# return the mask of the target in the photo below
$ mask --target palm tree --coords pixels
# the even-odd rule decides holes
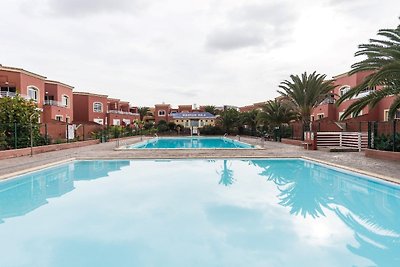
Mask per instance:
[[[278,100],[271,100],[262,106],[262,110],[258,113],[257,120],[258,124],[269,125],[273,127],[278,126],[282,124],[288,123],[293,120],[297,118],[296,114],[293,110],[292,105],[286,101]]]
[[[236,109],[230,108],[227,109],[221,113],[221,116],[219,117],[219,121],[222,125],[226,133],[230,133],[233,129],[236,125],[237,126],[239,118],[239,113]]]
[[[242,125],[246,125],[250,127],[251,131],[252,136],[253,135],[255,134],[258,120],[258,117],[259,111],[255,109],[247,112],[240,113],[240,120],[239,120]]]
[[[208,112],[214,115],[218,114],[217,113],[216,107],[212,105],[207,105],[207,107],[206,105],[204,109],[206,113],[207,112]]]
[[[279,86],[282,90],[278,90],[278,94],[279,93],[293,103],[294,111],[302,121],[306,128],[308,129],[310,122],[310,118],[312,110],[320,104],[335,87],[332,82],[332,80],[325,80],[326,75],[318,74],[314,72],[308,76],[306,72],[299,77],[298,75],[290,75],[291,80],[286,80],[282,82]]]
[[[366,56],[367,58],[352,65],[352,70],[348,73],[351,75],[363,71],[373,71],[362,83],[345,93],[337,102],[338,106],[346,100],[358,95],[361,91],[377,87],[382,87],[381,90],[374,91],[368,95],[357,100],[349,106],[342,116],[343,119],[351,114],[358,115],[364,107],[369,106],[373,109],[384,97],[394,94],[395,98],[389,109],[389,118],[393,119],[397,111],[400,107],[400,24],[394,29],[380,29],[377,35],[384,38],[380,40],[376,39],[370,39],[370,43],[359,45],[359,51],[355,52],[355,56]]]
[[[150,110],[150,108],[148,107],[139,107],[138,110],[138,112],[140,116],[140,121],[143,121],[144,117],[147,116]]]

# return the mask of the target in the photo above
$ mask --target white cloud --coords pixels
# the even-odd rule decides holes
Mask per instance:
[[[353,56],[357,49],[357,45],[374,37],[378,29],[397,26],[399,13],[393,7],[397,5],[396,0],[386,0],[384,5],[378,0],[364,1],[313,1],[309,0],[289,1],[233,0],[172,0],[168,1],[120,0],[81,1],[75,0],[3,0],[0,12],[0,35],[0,64],[21,67],[76,86],[76,90],[96,92],[127,100],[136,105],[151,105],[165,101],[175,105],[195,103],[220,105],[224,104],[245,105],[275,97],[278,83],[292,74],[316,70],[329,76],[347,71],[356,60]]]

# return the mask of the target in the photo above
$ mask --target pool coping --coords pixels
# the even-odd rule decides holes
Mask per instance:
[[[361,170],[356,168],[349,167],[338,164],[325,161],[305,156],[249,156],[231,157],[210,155],[208,156],[202,155],[197,157],[185,158],[180,157],[175,158],[171,157],[162,157],[158,158],[150,157],[128,157],[130,156],[124,157],[72,157],[68,159],[57,161],[36,167],[26,169],[14,172],[0,176],[0,182],[6,180],[12,179],[30,172],[33,172],[52,167],[73,161],[86,160],[173,160],[208,159],[275,159],[302,159],[329,166],[362,175],[367,176],[381,180],[398,185],[400,185],[400,179],[393,178],[388,176]]]
[[[66,159],[53,162],[36,167],[29,168],[22,170],[3,175],[0,176],[0,182],[3,181],[13,179],[13,177],[17,177],[31,172],[35,172],[40,170],[52,167],[66,163],[77,160],[76,158],[70,158]]]
[[[174,151],[181,150],[185,151],[194,149],[199,150],[228,150],[230,151],[236,149],[241,150],[252,150],[257,149],[261,150],[265,148],[259,145],[255,145],[244,142],[245,141],[236,140],[232,138],[224,136],[217,136],[211,137],[205,136],[191,137],[193,136],[175,137],[170,137],[153,137],[149,139],[145,140],[141,140],[141,141],[134,144],[133,145],[146,144],[150,142],[150,141],[154,142],[158,139],[188,139],[192,138],[205,139],[223,139],[223,138],[231,140],[234,143],[239,143],[250,147],[245,147],[223,148],[146,148],[140,147],[128,148],[132,145],[125,145],[114,148],[115,151],[141,151],[145,150],[158,151]]]

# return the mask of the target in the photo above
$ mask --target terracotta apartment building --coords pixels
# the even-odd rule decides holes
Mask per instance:
[[[311,117],[311,121],[315,121],[323,119],[333,121],[340,121],[340,119],[345,110],[353,103],[359,99],[370,94],[376,90],[380,90],[380,88],[369,88],[353,98],[345,101],[337,107],[336,103],[337,99],[343,95],[352,88],[362,83],[363,81],[372,72],[362,72],[350,75],[346,73],[339,75],[333,77],[335,88],[327,98],[317,107],[313,111]],[[345,121],[388,121],[388,111],[390,106],[394,99],[393,95],[383,99],[372,109],[368,106],[363,109],[357,117],[352,115],[346,118]],[[400,114],[397,114],[398,118],[400,118]]]
[[[43,112],[43,107],[45,91],[45,85],[46,77],[20,68],[11,67],[0,65],[0,97],[13,97],[18,94],[27,99],[31,99],[36,102],[39,110]]]
[[[54,120],[62,122],[71,123],[74,121],[73,102],[73,87],[69,85],[56,81],[45,80],[45,90],[43,112],[43,122],[46,123],[52,122]]]
[[[347,73],[341,74],[333,77],[335,88],[320,105],[313,109],[311,116],[311,121],[322,121],[320,120],[338,122],[346,109],[353,103],[362,97],[372,93],[376,90],[380,90],[380,88],[370,88],[362,92],[357,96],[344,102],[338,106],[336,104],[337,99],[343,95],[349,90],[360,84],[371,72],[363,72],[350,75]],[[367,105],[357,117],[351,116],[345,118],[345,122],[360,121],[388,121],[388,110],[394,99],[394,96],[390,96],[383,99],[372,109]],[[257,109],[260,110],[266,102],[259,102],[251,105],[240,107],[240,112],[245,112]],[[399,111],[395,118],[400,118],[400,113]]]

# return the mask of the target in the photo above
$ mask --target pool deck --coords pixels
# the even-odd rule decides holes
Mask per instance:
[[[399,162],[395,161],[374,159],[365,157],[363,152],[330,152],[321,150],[313,151],[304,150],[302,147],[267,141],[263,142],[259,139],[254,138],[242,137],[241,141],[251,144],[265,147],[260,149],[242,149],[238,150],[226,149],[204,149],[192,150],[184,149],[162,150],[154,149],[144,150],[115,150],[117,142],[105,143],[83,147],[50,152],[34,155],[31,157],[27,156],[16,158],[0,160],[0,179],[15,176],[15,173],[29,172],[29,171],[62,161],[74,159],[151,159],[204,158],[268,158],[273,157],[307,158],[335,166],[355,171],[398,183],[400,183],[400,166]],[[141,141],[140,137],[134,137],[120,142],[120,146],[136,143]]]

